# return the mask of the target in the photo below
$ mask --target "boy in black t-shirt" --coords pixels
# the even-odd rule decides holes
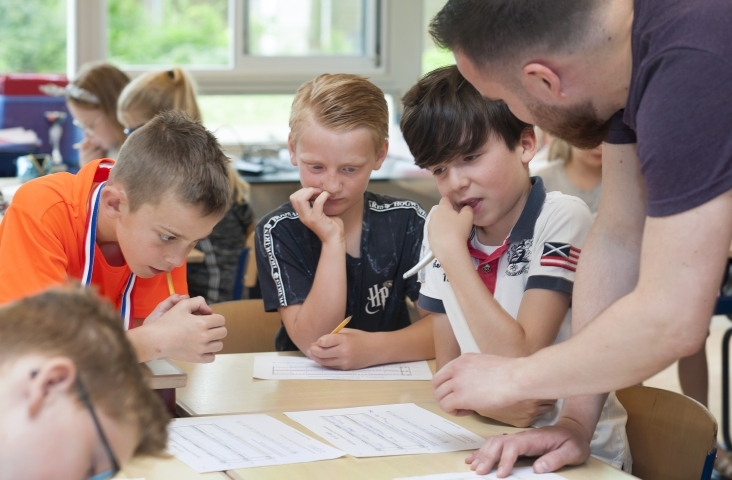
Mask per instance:
[[[405,301],[407,296],[414,300],[418,299],[419,287],[415,277],[405,280],[401,276],[419,260],[425,213],[416,202],[366,192],[371,172],[380,168],[388,151],[388,108],[382,91],[359,75],[320,75],[302,86],[295,95],[290,120],[291,133],[288,142],[292,163],[298,167],[303,188],[293,194],[288,202],[264,217],[257,226],[257,262],[263,298],[267,311],[280,311],[283,325],[276,337],[276,350],[299,350],[322,365],[342,369],[354,369],[379,364],[434,358],[431,318],[424,318],[411,325]],[[329,334],[348,316],[352,316],[351,323],[338,334]],[[418,309],[421,318],[427,313]]]

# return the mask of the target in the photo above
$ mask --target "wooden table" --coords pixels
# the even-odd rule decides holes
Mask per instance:
[[[203,263],[205,259],[205,254],[201,251],[195,248],[194,249],[193,248],[189,254],[188,254],[186,259],[187,263]]]
[[[161,359],[148,362],[144,364],[146,372],[146,379],[150,388],[156,391],[163,401],[168,411],[174,416],[176,412],[176,389],[186,386],[187,380],[187,374],[169,359]]]
[[[204,474],[200,474],[196,472],[181,461],[173,457],[164,458],[146,457],[136,458],[124,467],[123,470],[114,477],[116,479],[135,479],[158,480],[231,480],[224,472],[217,472]]]
[[[464,460],[470,452],[462,451],[448,453],[366,458],[356,458],[348,455],[338,459],[325,461],[278,466],[251,468],[227,471],[228,476],[236,480],[254,480],[309,479],[390,480],[394,478],[464,471],[470,471]],[[453,417],[442,412],[436,403],[431,402],[418,405],[460,425],[482,436],[516,432],[521,429],[509,427],[475,415],[468,417]],[[634,478],[591,457],[588,462],[581,466],[562,469],[558,474],[568,479],[621,480]],[[290,419],[281,413],[269,414],[287,424],[319,440],[324,440]],[[529,461],[524,460],[519,465],[530,465]]]
[[[300,352],[271,352],[269,353],[229,354],[217,355],[215,361],[209,364],[197,364],[182,362],[174,362],[189,375],[186,387],[177,390],[177,403],[181,414],[192,415],[276,412],[315,409],[340,408],[395,403],[434,402],[430,381],[350,381],[328,380],[261,380],[252,378],[254,357],[263,355],[302,356]],[[430,365],[434,372],[434,361]]]

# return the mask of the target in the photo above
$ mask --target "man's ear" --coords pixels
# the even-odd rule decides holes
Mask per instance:
[[[375,164],[373,170],[379,170],[383,164],[388,152],[389,143],[387,139],[377,153],[377,159]]]
[[[537,150],[538,144],[536,135],[533,127],[530,127],[523,130],[518,144],[516,148],[520,151],[522,164],[528,164],[535,155]]]
[[[292,132],[288,135],[288,148],[290,156],[290,160],[293,166],[297,166],[297,160],[295,156],[295,141],[293,137]]]
[[[531,96],[542,102],[550,102],[558,100],[562,97],[562,86],[560,76],[550,67],[541,63],[529,63],[523,67],[521,81],[524,88]]]
[[[110,218],[119,218],[123,212],[127,210],[129,205],[125,190],[121,185],[114,183],[107,183],[101,193],[100,204],[99,208]]]
[[[54,402],[69,395],[73,391],[77,375],[76,367],[73,362],[67,357],[56,357],[45,361],[32,378],[29,385],[28,392],[28,400],[29,416],[34,417],[39,414],[44,406]]]

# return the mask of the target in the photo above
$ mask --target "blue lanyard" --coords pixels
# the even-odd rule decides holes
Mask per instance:
[[[89,210],[90,217],[88,222],[84,245],[85,253],[85,264],[81,281],[83,286],[89,287],[91,284],[95,253],[97,227],[98,209],[102,190],[107,182],[102,182],[96,188],[92,194],[91,204]],[[132,294],[136,278],[135,274],[131,273],[124,290],[120,314],[124,323],[124,329],[129,330],[132,316]]]

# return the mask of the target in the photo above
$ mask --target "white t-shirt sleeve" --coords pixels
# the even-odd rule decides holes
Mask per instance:
[[[586,204],[578,198],[557,193],[553,193],[548,195],[544,208],[552,209],[537,222],[534,238],[536,243],[533,247],[534,252],[529,267],[529,276],[525,289],[538,288],[560,291],[571,294],[577,265],[586,237],[592,223],[592,216]]]

